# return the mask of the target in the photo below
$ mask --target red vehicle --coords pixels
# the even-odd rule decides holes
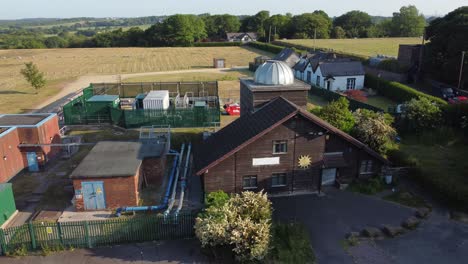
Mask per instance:
[[[226,104],[225,106],[224,104],[224,109],[225,109],[227,114],[233,116],[239,116],[240,114],[240,108],[239,104]]]
[[[451,104],[468,103],[468,97],[464,96],[455,96],[457,97],[453,97],[449,99],[448,98],[448,102]]]

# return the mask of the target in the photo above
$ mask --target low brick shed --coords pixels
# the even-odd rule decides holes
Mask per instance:
[[[70,177],[72,178],[75,191],[74,201],[77,211],[90,210],[94,210],[113,209],[124,206],[134,206],[138,204],[139,192],[142,183],[141,176],[142,159],[140,142],[108,142],[104,141],[97,144],[73,172]]]

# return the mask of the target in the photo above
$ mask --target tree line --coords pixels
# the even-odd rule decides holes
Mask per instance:
[[[69,26],[76,32],[74,33],[64,26],[57,26],[47,29],[47,34],[56,34],[56,36],[45,37],[42,31],[37,29],[11,28],[0,35],[0,46],[4,48],[51,48],[74,47],[119,47],[138,46],[147,47],[170,46],[191,46],[198,42],[224,41],[227,32],[257,32],[260,41],[265,41],[286,38],[319,38],[323,39],[332,38],[402,37],[411,37],[422,36],[426,22],[424,17],[415,6],[404,6],[390,18],[375,18],[362,11],[351,11],[335,18],[330,17],[327,13],[321,10],[295,15],[289,13],[272,15],[267,11],[261,11],[251,16],[236,16],[228,14],[218,15],[203,14],[199,15],[187,15],[179,14],[166,17],[145,30],[138,27],[132,27],[128,30],[118,29],[110,31],[100,32],[79,23]],[[87,26],[109,26],[108,23],[121,25],[121,22],[99,21]],[[142,22],[153,22],[157,17],[151,17]],[[127,23],[131,25],[135,20]]]

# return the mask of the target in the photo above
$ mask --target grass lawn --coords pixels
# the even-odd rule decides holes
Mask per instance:
[[[329,102],[323,98],[319,96],[313,95],[309,95],[308,98],[308,109],[310,110],[316,107],[322,107],[329,104]]]
[[[404,138],[402,143],[399,147],[401,158],[404,162],[416,167],[418,170],[414,172],[414,178],[426,186],[435,196],[443,201],[447,202],[449,206],[458,207],[467,211],[468,197],[468,163],[465,161],[468,156],[468,149],[462,135],[447,129],[442,129],[435,132],[427,132],[422,135]]]
[[[315,40],[316,46],[319,48],[329,49],[366,56],[377,56],[375,55],[380,54],[397,57],[398,53],[399,44],[420,44],[422,40],[421,38],[368,38],[366,39],[319,39]],[[304,46],[310,48],[314,48],[314,39],[294,39],[292,40],[280,40],[283,42]]]
[[[289,224],[273,224],[271,244],[272,249],[267,257],[267,263],[293,263],[297,264],[304,263],[315,263],[315,255],[310,243],[308,233],[305,227],[296,223]]]
[[[247,70],[239,70],[233,69],[231,70],[227,70],[220,72],[204,72],[202,71],[198,72],[182,73],[176,73],[160,74],[145,76],[128,78],[123,80],[123,82],[186,82],[195,81],[199,82],[206,81],[234,81],[241,77],[251,76],[253,73]]]
[[[383,96],[378,95],[376,96],[369,96],[367,99],[366,103],[373,106],[383,109],[384,111],[388,111],[388,109],[390,106],[394,106],[398,104],[394,101],[388,98]]]
[[[237,47],[185,47],[181,48],[92,48],[64,49],[22,49],[0,50],[0,113],[15,113],[24,112],[34,107],[46,98],[54,94],[68,82],[84,75],[101,75],[135,73],[168,71],[207,68],[212,68],[213,58],[226,58],[226,67],[241,66],[246,66],[256,57],[260,55],[272,55],[265,52],[251,48]],[[26,62],[34,62],[44,74],[49,84],[36,95],[33,89],[29,86],[20,73]]]

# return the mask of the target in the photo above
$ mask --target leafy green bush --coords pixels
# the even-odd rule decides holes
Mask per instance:
[[[354,192],[371,195],[378,193],[384,190],[384,185],[382,180],[378,177],[374,177],[366,181],[354,182],[349,186],[349,189]]]
[[[441,111],[439,107],[431,102],[428,98],[421,97],[417,99],[413,97],[406,105],[403,121],[402,128],[412,133],[415,131],[419,134],[426,131],[431,130],[441,125]]]
[[[275,224],[272,229],[271,251],[267,258],[274,263],[292,263],[296,264],[307,263],[315,263],[315,255],[311,246],[307,230],[304,226],[296,223],[291,223],[289,224]]]
[[[447,102],[437,97],[432,96],[416,90],[415,89],[400,83],[396,82],[391,82],[377,77],[372,75],[366,74],[365,79],[365,86],[369,88],[375,89],[379,94],[389,98],[394,101],[402,103],[410,100],[414,98],[416,99],[422,97],[429,99],[431,101],[441,105],[446,105]]]
[[[26,245],[24,244],[20,244],[13,249],[6,252],[6,255],[9,256],[14,257],[27,256],[28,254],[28,249]]]
[[[352,130],[355,124],[355,121],[352,113],[349,109],[349,101],[344,97],[340,97],[338,100],[334,101],[318,110],[316,112],[319,117],[328,122],[332,125],[341,130],[348,133]]]
[[[223,191],[215,191],[217,192],[212,192],[207,195],[205,204],[207,208],[210,207],[218,207],[218,208],[224,205],[229,199],[230,198],[228,194]]]

